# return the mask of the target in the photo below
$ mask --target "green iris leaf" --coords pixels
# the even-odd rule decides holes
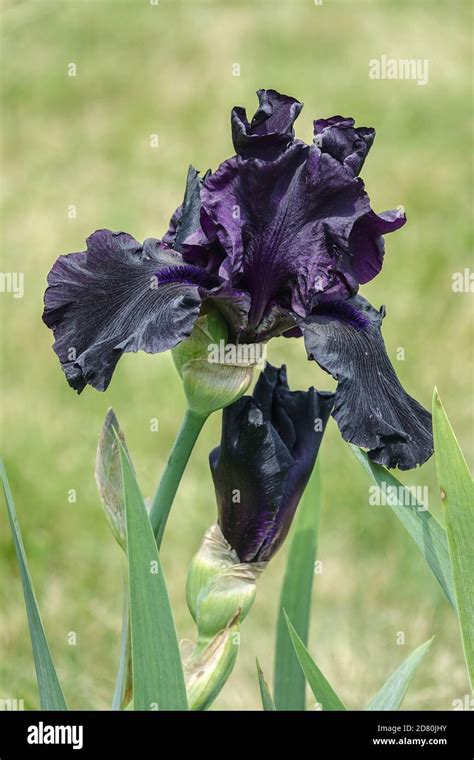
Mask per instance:
[[[0,469],[10,525],[22,584],[31,638],[41,709],[46,710],[64,710],[68,709],[54,665],[47,640],[36,598],[28,566],[26,553],[23,541],[12,494],[4,465],[0,459]]]

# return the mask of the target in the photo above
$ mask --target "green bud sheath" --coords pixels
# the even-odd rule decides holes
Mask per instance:
[[[188,361],[196,359],[208,359],[208,345],[219,344],[221,340],[227,341],[228,333],[226,322],[219,312],[214,309],[209,309],[195,321],[191,335],[172,349],[172,355],[177,370],[182,378],[182,368]]]
[[[237,346],[227,345],[228,333],[227,326],[223,317],[217,310],[209,308],[197,320],[189,337],[172,349],[172,355],[177,370],[182,380],[189,409],[197,415],[206,416],[233,403],[245,393],[252,380],[254,366],[259,362],[255,358],[260,355],[258,350],[252,351],[246,346],[247,351],[241,351],[241,359]],[[235,349],[226,355],[225,349],[229,347]]]
[[[236,553],[225,539],[218,525],[213,525],[206,533],[198,553],[193,559],[188,574],[186,591],[188,606],[198,628],[198,641],[191,653],[184,659],[184,666],[190,709],[206,709],[221,690],[232,670],[236,659],[240,640],[239,625],[248,613],[254,601],[256,592],[256,581],[268,563],[241,563]]]
[[[125,513],[121,465],[117,435],[126,449],[125,438],[113,409],[109,408],[104,423],[100,436],[97,451],[95,470],[95,477],[100,498],[108,524],[116,540],[123,550],[126,551],[125,523]]]
[[[229,567],[239,563],[238,557],[225,540],[218,526],[213,524],[207,531],[198,552],[194,557],[188,572],[186,592],[188,607],[195,622],[197,622],[197,603],[198,595],[215,576],[224,571]]]
[[[247,616],[255,598],[256,588],[255,584],[256,580],[266,567],[266,563],[241,563],[236,553],[230,546],[224,537],[218,525],[214,525],[209,528],[204,537],[200,549],[193,559],[188,573],[186,593],[189,609],[198,627],[199,641],[203,645],[207,645],[214,636],[228,625],[238,612],[240,622]]]
[[[240,640],[239,623],[235,619],[222,631],[199,653],[195,647],[186,658],[182,645],[183,669],[186,682],[189,709],[194,711],[205,710],[209,707],[218,695],[231,673],[237,657]]]
[[[253,367],[242,367],[234,365],[214,364],[204,360],[197,359],[187,362],[182,369],[182,375],[183,385],[189,409],[197,414],[204,415],[223,408],[238,400],[244,394],[251,384],[253,373]]]

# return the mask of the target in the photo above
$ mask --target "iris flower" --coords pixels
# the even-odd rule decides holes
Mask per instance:
[[[210,453],[210,463],[218,505],[219,523],[223,536],[238,555],[240,562],[265,562],[270,560],[285,539],[315,462],[326,424],[334,402],[334,393],[320,392],[311,387],[307,392],[289,390],[285,366],[278,369],[267,364],[256,385],[252,396],[245,396],[223,410],[221,444]]]
[[[303,337],[307,354],[338,381],[333,414],[344,439],[366,449],[372,461],[406,470],[424,462],[433,452],[430,414],[404,391],[389,360],[381,334],[384,306],[379,311],[358,294],[358,288],[379,274],[384,256],[384,235],[401,227],[407,220],[396,210],[375,214],[359,173],[376,134],[372,128],[355,127],[353,119],[339,116],[314,121],[314,139],[311,146],[295,138],[293,126],[303,104],[273,90],[259,90],[259,109],[249,123],[244,108],[233,108],[231,119],[235,155],[201,178],[193,168],[189,169],[184,199],[161,240],[149,238],[142,245],[127,233],[98,230],[87,239],[87,251],[59,257],[49,275],[43,319],[56,335],[54,347],[70,385],[80,393],[87,384],[104,391],[122,353],[143,350],[152,354],[170,349],[188,337],[203,305],[216,307],[226,318],[230,340],[236,343],[263,343],[273,336]]]

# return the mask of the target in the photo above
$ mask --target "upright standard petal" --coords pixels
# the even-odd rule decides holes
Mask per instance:
[[[244,397],[223,411],[221,444],[210,454],[210,462],[217,498],[220,526],[223,534],[242,562],[268,561],[284,541],[314,464],[325,426],[331,411],[334,395],[330,393],[319,393],[312,388],[305,392],[291,392],[288,387],[285,368],[277,369],[267,364],[257,383],[252,397]]]
[[[296,142],[274,161],[234,158],[226,162],[204,183],[201,195],[204,212],[214,225],[220,243],[226,252],[227,259],[220,272],[251,294],[250,327],[256,329],[275,297],[302,316],[310,312],[315,304],[327,294],[344,298],[356,292],[359,284],[352,268],[353,252],[350,245],[350,235],[356,222],[370,212],[370,203],[361,179],[350,177],[340,166],[337,170],[318,149]]]
[[[87,239],[87,251],[59,257],[48,276],[49,286],[46,291],[43,320],[53,331],[55,338],[54,347],[70,385],[80,393],[88,383],[100,391],[107,388],[118,360],[123,353],[141,350],[154,353],[170,349],[190,334],[200,309],[203,280],[202,272],[196,267],[184,266],[180,255],[162,247],[160,240],[148,239],[142,245],[126,233],[100,229]]]
[[[338,381],[333,415],[345,440],[368,450],[370,459],[390,468],[411,469],[425,462],[433,452],[431,414],[405,392],[387,355],[381,332],[381,322],[385,315],[384,306],[378,311],[362,297],[357,296],[341,303],[328,304],[318,309],[311,316],[299,320],[309,358],[314,360]]]
[[[406,222],[403,212],[391,211],[378,215],[373,211],[363,183],[358,175],[375,135],[373,128],[355,127],[353,119],[339,116],[315,121],[315,144],[309,146],[294,138],[293,124],[302,107],[298,100],[271,90],[259,90],[260,106],[250,124],[243,109],[235,108],[232,113],[233,137],[237,155],[225,161],[200,184],[193,175],[193,224],[189,226],[190,233],[182,240],[181,249],[186,260],[218,275],[232,289],[247,293],[251,303],[243,339],[256,340],[288,329],[288,314],[294,313],[300,317],[308,316],[318,304],[356,295],[360,284],[367,282],[381,270],[384,253],[383,235],[398,229]],[[198,194],[201,205],[199,226],[196,213]],[[174,219],[175,237],[178,237],[178,220]]]
[[[401,228],[406,223],[406,214],[400,209],[383,212],[379,216],[371,210],[355,222],[349,237],[349,249],[351,253],[351,266],[355,277],[360,284],[365,284],[374,278],[381,271],[385,250],[384,235]]]
[[[260,89],[256,92],[259,99],[259,107],[249,124],[245,109],[241,107],[234,107],[231,116],[232,137],[236,153],[245,157],[273,158],[289,146],[294,138],[293,125],[304,105],[290,96],[283,95],[273,90]]]
[[[195,167],[189,166],[183,202],[175,211],[170,221],[168,229],[161,241],[174,250],[180,252],[186,262],[204,269],[211,274],[217,274],[224,258],[225,253],[218,243],[216,233],[212,228],[207,229],[203,228],[202,223],[206,224],[206,216],[202,215],[201,192],[202,183],[212,175],[208,170],[201,179]]]
[[[201,208],[200,193],[201,179],[198,172],[194,167],[190,166],[188,170],[184,197],[183,202],[176,210],[171,218],[169,228],[163,237],[163,242],[178,251],[182,251],[182,244],[184,240],[197,230],[200,225],[200,212]]]
[[[360,127],[356,129],[354,119],[340,116],[334,116],[327,119],[319,119],[314,121],[314,141],[320,147],[321,151],[330,155],[346,168],[354,176],[358,175],[375,138],[375,132],[374,128]]]

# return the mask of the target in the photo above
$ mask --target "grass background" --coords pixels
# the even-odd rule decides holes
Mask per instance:
[[[106,527],[96,493],[93,472],[96,442],[107,407],[112,404],[123,426],[144,493],[152,494],[184,409],[183,394],[169,356],[128,355],[122,358],[106,395],[87,389],[79,398],[67,385],[51,348],[52,336],[40,320],[46,275],[58,253],[83,249],[85,236],[98,227],[126,230],[139,239],[163,234],[171,213],[181,200],[188,163],[205,170],[232,154],[228,112],[237,103],[254,112],[257,87],[274,87],[306,102],[297,124],[297,135],[310,142],[312,118],[340,113],[353,115],[359,124],[376,126],[378,137],[362,174],[377,211],[404,204],[409,220],[405,228],[387,239],[387,258],[381,275],[361,291],[377,306],[388,305],[383,335],[404,386],[429,408],[436,383],[469,462],[473,459],[472,396],[472,294],[451,292],[451,275],[469,266],[471,187],[470,169],[470,18],[468,2],[325,2],[320,7],[309,0],[247,3],[148,1],[31,0],[4,3],[1,11],[3,190],[1,234],[2,270],[25,272],[24,299],[2,292],[2,444],[47,633],[71,708],[109,708],[118,654],[121,607],[121,555]],[[388,508],[368,506],[368,480],[331,422],[320,454],[324,488],[319,555],[324,569],[315,582],[310,651],[349,707],[362,708],[407,653],[434,633],[436,639],[403,706],[410,709],[446,709],[469,692],[455,618],[422,559]],[[207,456],[219,437],[219,417],[215,414],[203,431],[175,503],[162,555],[181,638],[195,634],[183,595],[187,568],[205,530],[216,516]],[[38,704],[24,605],[4,508],[0,512],[0,697],[24,698],[26,709]],[[260,580],[257,601],[243,628],[240,659],[216,706],[222,709],[259,708],[255,655],[271,683],[274,623],[286,552],[284,547]],[[275,340],[267,349],[272,363],[287,362],[292,388],[334,388],[331,378],[306,360],[301,341]],[[368,78],[368,59],[382,56],[429,59],[429,84],[423,88],[412,81],[373,81]],[[418,471],[400,475],[402,482],[429,486],[430,508],[440,514],[433,460]],[[159,433],[150,432],[150,419],[159,418]],[[149,147],[152,133],[159,134],[159,149]],[[395,361],[396,348],[405,348],[405,361]],[[68,77],[69,63],[77,64],[77,77]],[[70,203],[77,207],[77,218],[67,218]],[[77,503],[67,501],[70,488],[77,492]],[[399,631],[405,634],[405,646],[396,643]],[[234,63],[240,63],[240,76],[232,76]]]

